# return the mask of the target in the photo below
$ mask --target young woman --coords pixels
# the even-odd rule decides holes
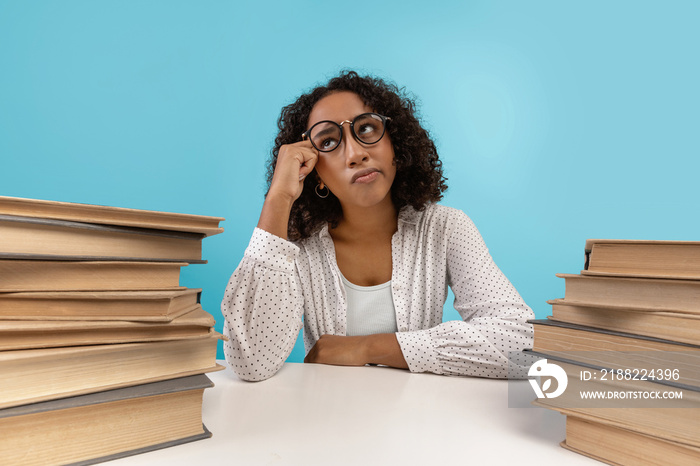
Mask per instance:
[[[462,211],[436,204],[447,187],[434,143],[415,117],[415,103],[398,88],[379,79],[345,72],[283,109],[268,174],[269,187],[258,224],[242,260],[230,280],[222,304],[226,333],[231,340],[224,345],[227,361],[241,379],[262,380],[276,374],[291,351],[303,322],[307,363],[346,365],[376,364],[438,374],[507,377],[508,353],[532,346],[532,312],[493,261],[476,227]],[[464,320],[441,323],[448,285],[455,294],[454,306]]]

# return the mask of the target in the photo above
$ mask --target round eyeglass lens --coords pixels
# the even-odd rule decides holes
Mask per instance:
[[[353,123],[353,130],[356,137],[362,142],[366,144],[373,144],[379,141],[382,137],[384,133],[384,121],[378,114],[368,113],[357,116]]]
[[[313,126],[310,131],[309,137],[312,143],[317,150],[324,152],[332,151],[337,147],[340,141],[342,133],[341,132],[341,127],[336,124],[336,123],[323,121]]]

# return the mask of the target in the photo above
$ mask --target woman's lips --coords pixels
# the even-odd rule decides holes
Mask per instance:
[[[352,178],[352,183],[368,183],[374,181],[378,177],[379,173],[377,169],[367,169],[357,172]]]

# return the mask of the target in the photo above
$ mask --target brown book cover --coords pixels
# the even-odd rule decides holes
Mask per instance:
[[[215,323],[214,317],[205,311],[198,305],[195,309],[168,322],[145,322],[105,320],[75,320],[69,321],[27,320],[12,321],[8,320],[0,320],[0,351],[57,347],[96,345],[105,344],[174,340],[203,337],[210,334]]]
[[[180,269],[188,263],[171,262],[111,261],[12,260],[0,258],[0,292],[41,291],[79,291],[154,290],[179,288]]]
[[[625,240],[601,239],[588,239],[585,245],[586,260],[582,274],[612,275],[646,277],[669,278],[700,279],[700,242],[692,241]]]
[[[636,309],[623,306],[611,306],[576,304],[561,299],[547,301],[552,305],[552,314],[551,319],[558,321],[621,332],[653,337],[685,343],[700,345],[700,315],[696,315],[669,311],[651,311],[647,309]]]
[[[199,303],[200,289],[184,289],[180,290],[137,291],[35,292],[0,293],[0,320],[123,320],[146,321],[168,321],[195,309]]]
[[[0,393],[0,408],[8,407],[152,382],[224,369],[216,363],[217,344],[222,335],[215,333],[204,337],[179,340],[151,342],[8,351],[0,351],[0,373],[2,377],[2,389]]]
[[[18,216],[72,221],[76,222],[144,228],[199,233],[208,236],[224,232],[218,225],[225,219],[217,217],[164,212],[85,204],[0,196],[0,214]]]
[[[576,304],[583,304],[591,306],[623,306],[643,310],[659,311],[659,310],[698,315],[700,311],[700,280],[661,279],[618,277],[608,276],[604,277],[569,274],[556,274],[556,276],[565,279],[565,301]]]
[[[31,255],[75,256],[97,260],[103,257],[174,261],[192,263],[202,261],[201,245],[204,234],[83,223],[59,220],[0,215],[0,254],[13,255],[21,259]]]
[[[8,408],[0,410],[0,456],[5,464],[41,465],[58,464],[91,464],[171,446],[212,436],[202,424],[202,411],[203,391],[213,385],[205,375],[197,375],[119,389]]]
[[[700,463],[700,448],[651,436],[601,423],[572,416],[567,416],[566,423],[566,440],[562,443],[563,447],[578,453],[609,464],[627,466],[656,466],[664,464],[678,466],[694,466]]]
[[[582,372],[587,370],[593,372],[601,369],[591,365],[564,360],[554,355],[543,353],[531,353],[559,365],[568,375],[568,385],[562,395],[554,398],[537,398],[532,404],[587,420],[604,423],[612,426],[693,446],[700,447],[700,392],[698,388],[672,383],[663,383],[647,380],[612,380],[608,378],[604,381],[600,376],[594,379],[581,380]],[[610,398],[581,400],[580,396],[581,392],[615,393],[655,393],[660,391],[682,392],[681,398],[670,400],[657,399],[651,401],[632,397],[625,399]]]
[[[534,336],[533,351],[603,367],[610,369],[643,369],[647,371],[663,371],[669,368],[677,369],[678,377],[674,379],[680,384],[700,387],[700,346],[655,338],[629,334],[543,319],[529,321],[534,326]]]

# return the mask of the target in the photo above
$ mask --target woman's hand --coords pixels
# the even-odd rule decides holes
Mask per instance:
[[[322,335],[309,352],[304,360],[305,363],[313,363],[348,366],[362,366],[368,364],[379,364],[399,368],[408,368],[395,335],[390,333],[364,336],[356,336]]]
[[[303,183],[306,176],[311,173],[318,159],[318,152],[312,145],[310,141],[306,140],[291,144],[281,146],[279,151],[275,168],[269,191],[267,196],[281,196],[290,199],[292,203],[300,196],[303,188]]]
[[[365,337],[359,336],[342,336],[326,334],[321,336],[309,352],[304,360],[305,363],[313,363],[337,365],[350,366],[362,366],[368,363],[366,352]]]
[[[257,227],[282,238],[287,239],[289,217],[292,205],[302,193],[304,180],[312,171],[318,159],[318,154],[309,141],[305,140],[297,143],[281,146],[279,152],[269,191],[266,197]]]

